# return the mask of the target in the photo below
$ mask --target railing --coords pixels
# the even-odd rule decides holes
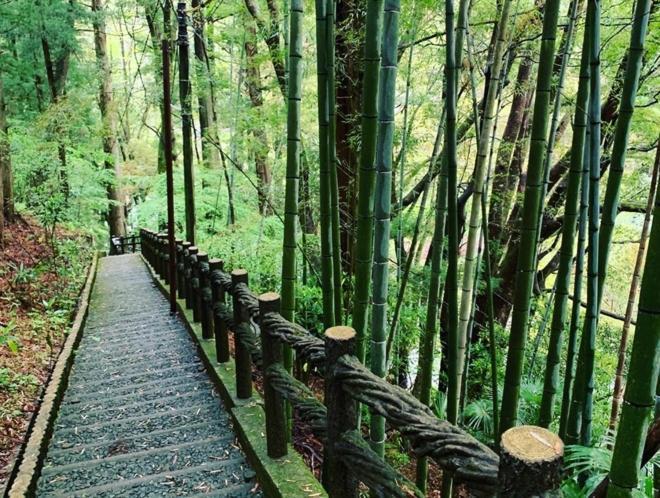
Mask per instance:
[[[221,260],[212,258],[188,242],[176,240],[176,276],[168,275],[168,255],[167,234],[141,230],[142,252],[155,271],[168,283],[170,278],[176,279],[179,296],[193,312],[194,320],[201,323],[203,339],[214,339],[218,363],[230,362],[229,332],[234,334],[237,398],[246,399],[252,397],[252,365],[256,365],[262,372],[268,457],[281,458],[287,454],[287,424],[285,403],[289,402],[324,445],[323,484],[331,498],[357,498],[359,482],[363,483],[377,496],[396,497],[423,496],[415,485],[382,460],[368,445],[358,430],[358,402],[368,406],[373,413],[383,416],[394,429],[407,438],[416,456],[432,458],[455,482],[465,484],[472,494],[490,496],[498,492],[500,496],[529,496],[520,491],[532,481],[537,492],[555,490],[561,479],[561,453],[557,446],[561,441],[549,432],[543,436],[556,438],[545,465],[526,460],[524,455],[502,452],[502,458],[462,429],[437,418],[430,409],[404,390],[371,373],[354,355],[355,331],[349,327],[334,327],[327,330],[322,339],[279,315],[280,299],[276,293],[267,293],[257,297],[249,289],[247,271],[238,268],[227,274]],[[324,402],[319,401],[310,389],[287,372],[282,362],[284,344],[295,350],[296,357],[324,377]],[[225,302],[231,296],[231,307]]]
[[[116,237],[112,237],[110,243],[110,255],[118,255],[139,252],[141,244],[141,235],[128,235],[130,236]]]

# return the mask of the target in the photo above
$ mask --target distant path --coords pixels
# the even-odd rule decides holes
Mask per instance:
[[[156,287],[139,254],[101,258],[91,299],[88,318],[38,484],[37,496],[86,497],[208,496],[225,497],[262,496],[255,490],[255,475],[238,446],[229,419],[210,381],[182,322],[169,315],[167,301]]]

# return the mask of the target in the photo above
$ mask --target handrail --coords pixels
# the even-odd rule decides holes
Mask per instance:
[[[115,237],[111,237],[110,244],[110,255],[116,255],[132,253],[138,252],[140,250],[141,240],[141,235],[129,235],[127,236]]]
[[[284,457],[287,451],[285,399],[291,404],[324,445],[323,483],[331,498],[357,497],[358,481],[367,485],[376,496],[421,496],[419,490],[374,453],[357,431],[357,402],[367,405],[375,413],[384,417],[392,427],[409,440],[416,457],[430,457],[457,482],[466,484],[471,491],[489,496],[497,493],[499,482],[516,482],[509,474],[520,471],[520,464],[513,469],[493,451],[462,429],[436,417],[430,409],[405,390],[371,373],[353,354],[355,331],[348,327],[335,327],[327,331],[323,339],[281,316],[279,296],[272,292],[257,297],[249,288],[247,271],[239,269],[227,273],[221,260],[212,259],[187,242],[177,240],[177,280],[181,298],[185,298],[187,307],[193,309],[194,320],[201,323],[203,339],[215,339],[218,362],[229,362],[229,331],[234,335],[237,397],[246,399],[252,396],[252,363],[263,372],[264,403],[268,455],[272,458]],[[325,402],[319,401],[310,389],[287,372],[282,363],[282,347],[285,343],[292,348],[300,359],[325,377]],[[142,229],[142,253],[161,278],[167,279],[167,236]],[[500,490],[502,496],[515,496],[515,490]],[[224,303],[227,296],[231,296],[232,306]]]

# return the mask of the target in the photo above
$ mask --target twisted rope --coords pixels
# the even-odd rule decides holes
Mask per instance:
[[[251,291],[245,283],[239,283],[232,288],[231,294],[235,296],[243,307],[246,309],[250,317],[258,323],[259,313],[259,306],[258,299]]]
[[[225,292],[232,292],[232,286],[231,279],[230,275],[220,270],[215,270],[210,273],[210,279],[212,284],[221,286]]]
[[[272,312],[264,315],[261,324],[269,334],[292,347],[296,352],[298,358],[302,358],[306,362],[318,367],[323,367],[325,363],[325,346],[323,340],[314,336],[302,327],[283,318],[279,313]]]
[[[358,479],[369,487],[371,492],[380,498],[407,498],[414,497],[423,498],[424,494],[410,481],[395,470],[381,459],[370,447],[359,432],[354,430],[344,433],[334,446],[336,452],[342,459],[345,465],[354,472]]]
[[[327,427],[327,411],[325,405],[317,399],[309,388],[288,374],[281,364],[273,364],[265,371],[265,375],[269,382],[271,387],[283,397],[288,400],[297,411],[302,420],[309,424],[315,436],[321,439],[325,439]]]
[[[427,406],[423,404],[406,391],[383,380],[369,371],[354,356],[344,355],[338,360],[333,373],[334,378],[342,382],[343,389],[358,401],[367,405],[377,414],[382,416],[404,436],[408,438],[416,455],[432,457],[443,469],[452,472],[455,479],[477,489],[494,492],[497,486],[499,458],[494,452],[461,429],[436,417]]]

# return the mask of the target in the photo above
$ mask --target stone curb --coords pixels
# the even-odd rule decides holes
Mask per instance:
[[[95,278],[99,254],[96,252],[89,267],[86,282],[78,299],[77,311],[69,334],[59,354],[54,368],[47,383],[38,411],[28,430],[28,438],[19,454],[12,473],[5,496],[16,498],[34,495],[34,489],[39,476],[45,454],[52,432],[53,425],[65,390],[77,346],[82,336],[83,328],[87,315],[90,295]]]

